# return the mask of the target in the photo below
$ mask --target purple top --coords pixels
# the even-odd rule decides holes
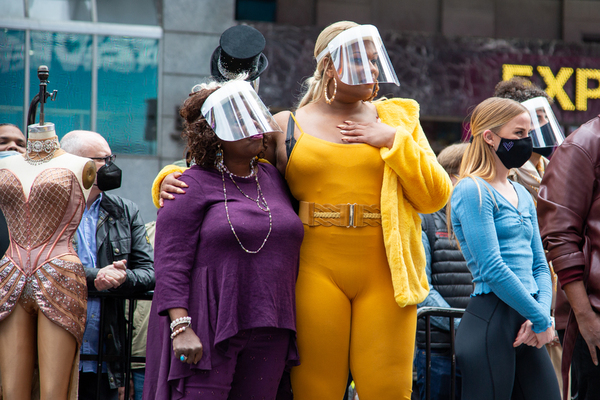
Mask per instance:
[[[189,186],[184,195],[176,195],[159,210],[156,227],[155,258],[156,286],[148,332],[146,374],[144,398],[169,399],[167,380],[173,385],[181,386],[184,378],[194,374],[193,370],[210,370],[227,356],[227,340],[242,330],[260,327],[275,327],[295,331],[295,285],[298,269],[300,247],[303,237],[303,226],[293,209],[285,182],[274,166],[259,162],[258,174],[259,184],[272,213],[272,232],[262,250],[254,255],[243,250],[232,232],[226,216],[222,177],[220,171],[193,166],[179,178]],[[260,210],[255,202],[245,197],[225,173],[225,182],[230,220],[239,239],[247,250],[256,250],[261,246],[269,230],[269,217],[267,212]],[[186,308],[192,320],[192,327],[204,346],[203,356],[197,365],[184,363],[175,358],[170,337],[168,308]],[[257,186],[254,178],[234,178],[237,184],[250,197],[257,198]],[[294,343],[287,358],[290,364],[297,364],[298,357]]]

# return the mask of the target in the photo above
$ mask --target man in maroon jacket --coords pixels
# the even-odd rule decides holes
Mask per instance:
[[[563,339],[563,354],[562,375],[565,382],[568,377],[569,367],[572,359],[572,390],[579,400],[600,399],[600,371],[597,348],[600,348],[600,184],[600,116],[587,122],[569,136],[556,151],[547,169],[539,190],[537,211],[543,243],[567,299],[566,308],[557,303],[556,310],[557,327]],[[567,393],[563,393],[564,400],[569,398]],[[563,391],[567,391],[565,383]]]

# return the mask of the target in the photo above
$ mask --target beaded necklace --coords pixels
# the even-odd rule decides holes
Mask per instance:
[[[257,187],[257,198],[255,199],[247,195],[234,180],[234,174],[230,172],[224,163],[219,163],[218,168],[221,173],[223,185],[224,201],[227,219],[231,230],[241,248],[247,253],[255,254],[261,251],[270,236],[272,229],[272,214],[260,186],[255,166],[252,166],[252,172],[246,177],[254,177]],[[249,250],[243,245],[236,232],[231,222],[228,207],[227,193],[225,179],[225,173],[226,171],[231,180],[242,195],[257,204],[260,210],[268,213],[269,219],[269,230],[265,238],[260,246],[257,250]]]

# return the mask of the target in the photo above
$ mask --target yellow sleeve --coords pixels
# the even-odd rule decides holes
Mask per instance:
[[[165,177],[170,174],[174,172],[183,172],[189,168],[179,167],[175,165],[167,165],[161,170],[155,179],[152,186],[152,199],[155,207],[160,208],[159,202],[160,196],[160,187]]]
[[[448,175],[443,168],[437,161],[435,154],[431,148],[418,120],[418,104],[414,100],[400,99],[393,99],[382,102],[377,106],[379,115],[383,122],[398,128],[392,149],[382,148],[380,153],[385,163],[394,170],[397,175],[403,194],[418,213],[430,213],[440,210],[447,202],[452,190],[452,184]]]

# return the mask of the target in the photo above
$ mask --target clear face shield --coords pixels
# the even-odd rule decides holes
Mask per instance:
[[[260,81],[260,77],[257,77],[257,78],[253,80],[250,82],[254,90],[254,91],[258,93],[259,89]]]
[[[201,112],[219,138],[224,141],[235,141],[262,134],[281,130],[266,107],[252,88],[250,83],[243,81],[230,81],[214,92],[206,99],[202,107]]]
[[[564,141],[564,135],[560,126],[557,121],[549,103],[545,97],[538,97],[524,101],[521,103],[529,112],[532,122],[532,129],[529,134],[532,138],[534,152],[542,155],[548,157],[553,151],[557,147]]]
[[[399,86],[399,82],[376,26],[370,25],[360,25],[344,31],[334,38],[328,45],[317,57],[317,63],[329,54],[340,80],[346,84],[351,85],[372,84],[376,82],[383,83],[394,83]]]

